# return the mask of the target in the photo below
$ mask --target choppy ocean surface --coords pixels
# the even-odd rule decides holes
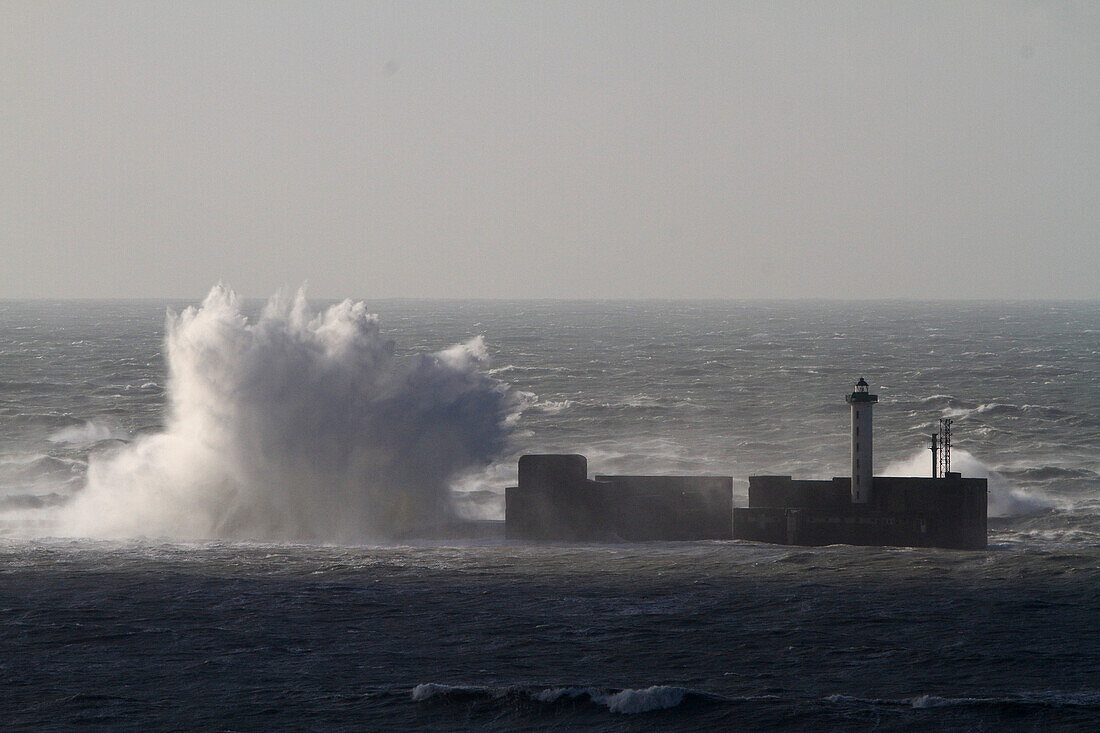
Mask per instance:
[[[229,296],[165,320],[193,303],[0,301],[0,710],[9,727],[28,729],[581,729],[1090,729],[1100,725],[1100,311],[1098,303],[684,303],[376,301],[318,316],[298,305],[235,304]],[[875,424],[877,474],[926,475],[930,457],[926,445],[939,417],[955,418],[954,469],[990,478],[990,548],[982,552],[843,547],[793,548],[736,542],[570,545],[449,538],[464,518],[499,519],[518,455],[527,452],[584,452],[592,472],[732,474],[739,505],[754,472],[825,478],[848,470],[846,393],[861,375],[880,397]]]

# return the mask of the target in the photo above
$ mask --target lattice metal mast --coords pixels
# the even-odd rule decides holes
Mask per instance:
[[[951,426],[954,421],[950,418],[943,418],[939,420],[939,475],[944,478],[950,470],[951,436]]]

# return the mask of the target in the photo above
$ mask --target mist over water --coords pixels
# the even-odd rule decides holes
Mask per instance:
[[[385,540],[437,526],[456,518],[448,483],[461,473],[485,466],[504,449],[519,399],[485,372],[486,350],[480,337],[434,353],[401,359],[363,302],[345,301],[314,314],[303,295],[272,297],[254,323],[246,319],[234,292],[218,285],[199,307],[168,315],[166,343],[168,405],[165,429],[89,461],[86,486],[60,514],[59,533],[80,536],[140,536],[340,541]],[[56,434],[55,441],[90,434],[109,438],[108,430],[80,427]]]

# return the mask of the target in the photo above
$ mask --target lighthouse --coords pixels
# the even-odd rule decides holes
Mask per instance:
[[[851,500],[853,504],[865,504],[870,500],[873,478],[872,408],[878,400],[877,395],[869,394],[867,381],[862,376],[856,384],[853,392],[845,398],[850,405],[852,413],[851,424],[851,457],[852,461],[851,476]]]

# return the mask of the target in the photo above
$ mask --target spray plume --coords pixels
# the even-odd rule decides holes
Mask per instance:
[[[437,353],[400,360],[363,303],[347,300],[314,315],[301,291],[293,298],[275,295],[254,324],[242,315],[236,294],[219,284],[199,307],[168,315],[166,343],[169,403],[166,429],[89,464],[87,485],[64,511],[63,532],[83,536],[152,536],[331,541],[383,541],[430,528],[454,519],[449,483],[462,473],[485,466],[502,451],[519,408],[519,398],[483,372],[486,350],[480,337]]]
[[[1052,505],[1048,498],[1013,486],[1007,478],[994,471],[987,465],[965,450],[955,447],[952,451],[952,469],[967,477],[987,479],[988,493],[988,516],[1001,517],[1030,515],[1049,509]],[[907,459],[893,462],[887,466],[881,475],[886,476],[929,476],[929,455],[927,450],[917,452]]]

